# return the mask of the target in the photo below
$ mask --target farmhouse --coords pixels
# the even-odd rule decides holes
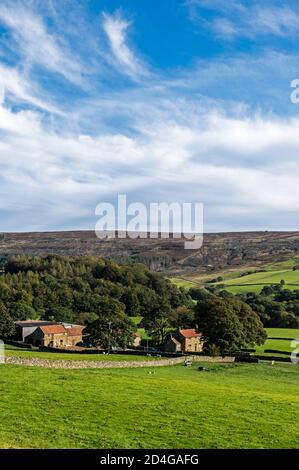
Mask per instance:
[[[201,352],[203,348],[203,343],[201,339],[201,334],[194,329],[179,329],[176,334],[170,335],[165,343],[165,351],[172,352]]]
[[[59,323],[43,321],[38,321],[26,320],[28,321],[16,322],[16,326],[17,334],[16,339],[23,342],[37,346],[58,347],[68,347],[73,346],[82,341],[82,335],[84,327],[80,325],[74,325],[66,323]]]
[[[198,352],[202,351],[203,347],[203,343],[201,339],[201,334],[195,331],[197,330],[194,329],[183,329],[178,331],[178,339],[182,346],[182,350],[185,352]]]

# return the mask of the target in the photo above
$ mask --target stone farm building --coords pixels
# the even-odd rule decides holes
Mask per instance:
[[[132,345],[135,347],[139,347],[141,344],[142,339],[140,334],[137,332],[133,334],[134,338],[133,343]]]
[[[84,327],[80,325],[74,325],[66,323],[61,323],[27,320],[25,321],[16,322],[16,339],[23,342],[37,346],[56,347],[68,347],[75,346],[82,341],[82,336]]]
[[[201,339],[201,334],[194,329],[178,329],[177,333],[169,335],[168,339],[165,343],[165,351],[170,352],[182,352],[186,353],[191,352],[201,352],[203,348],[203,343]]]

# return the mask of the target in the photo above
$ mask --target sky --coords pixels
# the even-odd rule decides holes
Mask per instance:
[[[127,194],[128,202],[202,202],[204,206],[204,232],[258,230],[298,230],[299,188],[299,105],[291,102],[291,81],[299,77],[299,1],[253,0],[5,0],[0,1],[0,232],[85,229],[93,230],[96,222],[95,208],[99,202],[116,202],[118,193]]]

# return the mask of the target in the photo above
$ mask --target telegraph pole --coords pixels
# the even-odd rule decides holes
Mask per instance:
[[[108,324],[108,354],[110,354],[110,341],[111,327],[111,323],[113,322],[109,321]]]

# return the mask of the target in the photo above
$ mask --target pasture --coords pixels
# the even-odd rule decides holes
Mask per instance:
[[[70,353],[56,352],[50,352],[20,348],[9,345],[5,345],[5,355],[11,357],[11,356],[30,359],[35,359],[33,358],[48,360],[75,360],[84,361],[88,360],[93,361],[136,361],[153,360],[157,360],[157,357],[148,357],[143,355],[133,354],[122,354],[112,353],[108,355],[99,353],[91,354]]]
[[[178,277],[169,279],[179,287],[183,287],[187,289],[194,287],[203,287],[208,280],[221,276],[223,280],[219,282],[212,283],[208,283],[209,286],[224,285],[226,290],[234,294],[250,292],[260,293],[264,286],[275,284],[279,284],[281,280],[285,280],[285,288],[292,290],[299,289],[299,269],[293,270],[294,266],[299,266],[299,257],[296,257],[283,261],[262,266],[248,267],[241,269],[232,269],[221,272],[217,272],[212,275],[194,274],[182,278]],[[254,272],[262,269],[264,272]]]
[[[274,271],[260,272],[251,274],[237,278],[227,280],[220,283],[225,285],[225,289],[233,293],[250,292],[254,292],[259,293],[264,286],[269,286],[275,284],[279,284],[281,280],[285,280],[285,288],[292,290],[299,289],[299,270],[295,271],[291,270],[283,270],[279,271]]]
[[[193,287],[197,287],[199,286],[197,282],[193,282],[192,280],[185,279],[177,277],[176,277],[169,278],[169,280],[178,287],[182,287],[186,289],[192,288]]]
[[[266,328],[268,338],[286,338],[299,339],[299,329],[278,328]]]
[[[257,353],[263,353],[264,351],[265,350],[270,349],[275,350],[279,350],[292,353],[293,349],[291,346],[291,341],[287,340],[269,339],[267,339],[264,345],[258,346],[255,347]]]
[[[299,329],[294,329],[272,328],[266,328],[267,333],[268,337],[266,341],[263,345],[255,347],[257,354],[261,354],[267,349],[278,350],[291,353],[295,349],[292,346],[292,339],[299,339]]]
[[[0,447],[9,448],[297,448],[299,440],[299,399],[298,395],[299,367],[291,364],[278,364],[274,366],[259,364],[207,364],[205,372],[199,372],[195,363],[191,368],[180,366],[157,368],[150,375],[148,369],[80,370],[57,370],[34,367],[0,365],[1,414],[0,429]]]
[[[298,265],[298,257],[281,262],[264,266],[265,272],[254,272],[250,274],[244,275],[240,272],[233,277],[229,276],[228,280],[224,275],[224,280],[219,283],[224,284],[226,289],[227,290],[234,294],[248,292],[254,292],[259,293],[263,287],[275,284],[279,284],[281,280],[285,280],[285,288],[292,290],[299,289],[299,269],[293,270],[293,266]]]

